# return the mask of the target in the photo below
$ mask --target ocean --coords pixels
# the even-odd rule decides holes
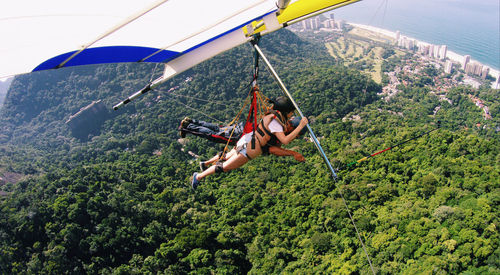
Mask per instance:
[[[470,55],[472,59],[500,71],[500,0],[364,0],[333,11],[336,20],[341,19],[350,22],[368,25],[393,31],[400,31],[402,35],[408,36],[426,42],[438,45],[447,45],[449,50],[461,55]]]

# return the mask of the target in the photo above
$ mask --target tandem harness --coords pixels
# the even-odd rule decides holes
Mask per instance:
[[[279,146],[280,142],[276,136],[276,135],[271,132],[269,128],[269,123],[274,119],[276,119],[281,125],[285,130],[286,128],[286,123],[283,122],[283,116],[279,111],[271,109],[266,115],[270,114],[274,115],[266,126],[263,119],[262,119],[258,126],[257,125],[256,132],[262,137],[266,137],[266,133],[270,138],[265,145],[261,145],[262,150],[265,155],[269,154],[269,147],[274,146]],[[253,140],[252,142],[252,146],[254,146],[255,142]],[[254,140],[256,138],[255,135],[251,138]]]

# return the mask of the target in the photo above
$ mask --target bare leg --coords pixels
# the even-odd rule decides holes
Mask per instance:
[[[227,161],[223,163],[223,171],[225,172],[238,168],[242,166],[248,162],[248,158],[241,154],[233,154]],[[196,175],[197,180],[200,180],[207,176],[211,175],[215,173],[215,165],[214,165],[209,168],[203,172]]]
[[[241,154],[237,154],[235,155],[223,163],[223,168],[224,172],[227,172],[238,168],[242,166],[247,163],[249,159],[243,155]]]
[[[238,154],[234,148],[228,152],[224,157],[224,161],[225,161]]]
[[[219,160],[219,156],[218,154],[216,155],[210,159],[206,161],[204,161],[205,165],[211,165],[218,161]]]
[[[210,159],[204,162],[206,166],[207,165],[211,165],[219,161],[219,156],[218,154],[216,155]],[[236,150],[232,149],[231,151],[225,154],[224,158],[222,158],[222,161],[225,161],[230,158],[234,155],[236,154]]]

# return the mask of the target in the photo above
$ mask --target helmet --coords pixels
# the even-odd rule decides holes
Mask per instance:
[[[279,96],[281,97],[277,97],[274,101],[272,101],[274,110],[277,110],[284,114],[289,113],[295,110],[295,107],[289,98],[283,96]]]

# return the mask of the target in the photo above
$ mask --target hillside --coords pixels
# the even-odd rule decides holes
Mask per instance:
[[[0,109],[1,107],[2,106],[8,91],[8,89],[12,81],[12,79],[7,79],[9,80],[1,81],[0,82]]]
[[[262,41],[262,47],[310,119],[322,145],[335,166],[339,167],[436,127],[437,120],[442,121],[442,127],[430,134],[373,158],[349,170],[339,171],[340,181],[333,182],[313,144],[302,138],[290,145],[306,156],[306,163],[298,163],[293,158],[263,157],[252,161],[240,169],[208,178],[194,193],[188,186],[188,178],[199,166],[187,151],[191,151],[205,159],[223,148],[191,136],[179,144],[177,129],[180,120],[186,116],[210,120],[206,115],[228,122],[236,115],[249,88],[253,64],[251,48],[245,45],[201,64],[110,116],[86,138],[75,138],[66,123],[69,117],[95,101],[101,100],[105,106],[111,106],[144,85],[154,75],[162,73],[152,65],[123,65],[93,66],[27,75],[16,78],[0,116],[0,172],[19,175],[14,182],[2,182],[0,205],[0,273],[183,274],[272,274],[281,273],[330,274],[369,273],[370,269],[340,195],[345,197],[377,273],[499,273],[500,140],[496,131],[472,126],[484,116],[469,98],[470,93],[493,102],[495,92],[484,88],[478,91],[465,87],[454,88],[448,92],[450,101],[444,101],[428,88],[411,84],[388,100],[378,100],[382,88],[368,77],[332,58],[323,43],[302,39],[287,31],[281,31]],[[258,84],[267,96],[274,97],[281,94],[266,69],[262,68]],[[492,112],[492,119],[498,122],[498,112]],[[204,113],[192,111],[185,104]]]

